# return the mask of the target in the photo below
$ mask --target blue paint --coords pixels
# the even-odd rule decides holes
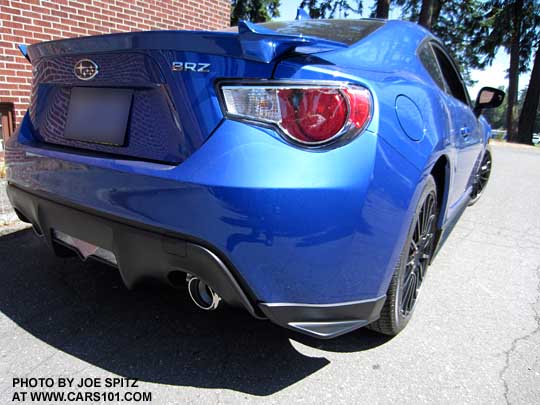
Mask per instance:
[[[396,99],[396,113],[399,124],[406,135],[414,141],[420,141],[424,135],[424,124],[421,112],[413,101],[405,95],[399,95]]]
[[[7,143],[8,181],[98,211],[202,239],[226,256],[261,302],[335,303],[375,298],[385,294],[424,182],[439,157],[446,156],[450,165],[448,210],[442,216],[441,226],[452,219],[452,208],[468,195],[472,170],[482,153],[489,136],[488,123],[471,118],[470,108],[457,102],[437,88],[415,54],[418,45],[431,34],[414,24],[391,22],[350,47],[325,41],[271,34],[245,23],[239,33],[160,32],[120,34],[31,45],[27,51],[37,69],[57,63],[57,70],[49,70],[48,82],[35,86],[30,109],[15,135]],[[300,81],[332,80],[365,86],[371,91],[374,103],[373,116],[365,132],[342,146],[314,151],[289,144],[274,130],[223,118],[216,91],[215,81],[226,78],[272,79]],[[147,105],[146,136],[176,145],[152,151],[145,147],[138,151],[140,159],[127,159],[119,154],[80,153],[75,149],[44,146],[47,122],[53,108],[48,97],[56,88],[82,85],[68,72],[71,61],[84,56],[103,60],[101,78],[98,74],[93,86],[135,86],[138,92],[158,92],[163,107],[158,115]],[[171,71],[173,60],[212,64],[210,74]],[[309,55],[288,53],[293,47],[320,43],[328,50]],[[139,61],[133,66],[123,64],[126,74],[118,68],[106,70],[111,56]],[[473,136],[466,141],[459,138],[456,129],[465,124],[472,126]]]

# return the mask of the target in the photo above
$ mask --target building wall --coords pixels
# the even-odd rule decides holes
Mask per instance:
[[[31,79],[31,66],[18,50],[17,44],[27,44],[64,38],[119,32],[147,30],[161,30],[194,29],[215,30],[229,26],[230,0],[102,0],[0,0],[0,103],[13,103],[15,108],[15,119],[19,123],[29,103]]]

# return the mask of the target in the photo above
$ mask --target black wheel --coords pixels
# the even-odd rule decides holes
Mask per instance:
[[[490,176],[492,167],[492,159],[491,152],[488,147],[485,152],[480,165],[474,177],[473,182],[473,189],[471,193],[471,198],[469,202],[469,206],[473,205],[479,200],[483,193],[489,181]]]
[[[438,213],[436,184],[430,175],[423,190],[403,249],[387,292],[387,297],[379,319],[368,326],[372,329],[383,334],[394,336],[404,329],[411,317],[415,308],[420,288],[425,278],[426,273],[434,248],[436,225]]]

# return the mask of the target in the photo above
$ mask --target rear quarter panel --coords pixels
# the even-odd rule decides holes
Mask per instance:
[[[366,271],[371,272],[374,280],[378,277],[383,281],[380,285],[379,293],[385,292],[402,248],[419,197],[425,181],[437,159],[448,150],[449,139],[441,135],[447,134],[449,125],[446,108],[439,95],[424,79],[420,73],[416,74],[404,70],[387,72],[333,65],[312,58],[309,64],[301,59],[291,59],[280,63],[274,75],[274,79],[310,80],[339,80],[367,87],[373,95],[374,113],[367,130],[375,135],[377,140],[376,155],[364,157],[375,161],[362,211],[362,218],[351,218],[351,222],[358,221],[357,243],[352,247],[363,254],[357,258],[365,263]],[[422,117],[422,133],[413,140],[405,133],[396,115],[396,98],[401,95],[405,95],[417,105]],[[364,176],[358,172],[358,177]]]
[[[374,107],[374,115],[368,127],[369,131],[376,133],[380,141],[384,142],[403,158],[403,162],[413,166],[417,173],[408,181],[420,188],[424,179],[431,171],[434,165],[441,156],[445,155],[451,163],[456,159],[455,150],[452,146],[452,125],[449,109],[437,87],[432,83],[420,62],[416,58],[408,62],[407,69],[388,71],[381,70],[376,71],[363,68],[332,65],[325,61],[313,59],[311,65],[309,60],[289,60],[281,63],[274,74],[276,79],[310,80],[341,80],[367,87],[373,95]],[[411,128],[404,128],[397,115],[396,100],[399,96],[405,96],[415,104],[421,115],[421,133],[411,133]],[[333,59],[337,63],[339,59],[331,52]]]

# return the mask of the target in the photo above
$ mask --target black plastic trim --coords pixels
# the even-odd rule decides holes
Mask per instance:
[[[61,231],[69,235],[114,252],[123,281],[128,288],[132,288],[139,282],[150,278],[168,282],[168,276],[171,271],[183,271],[197,276],[212,286],[224,301],[234,306],[245,307],[255,318],[263,318],[246,289],[238,281],[238,276],[233,275],[231,267],[216,254],[214,250],[184,236],[175,234],[162,230],[148,230],[123,220],[106,218],[84,209],[80,209],[36,195],[12,184],[8,184],[7,193],[12,205],[23,217],[41,231],[48,245],[55,250],[59,242],[52,237],[52,229]]]
[[[270,320],[279,325],[317,338],[328,339],[336,337],[367,325],[377,320],[387,296],[382,296],[375,299],[351,302],[331,304],[308,304],[286,303],[262,303],[258,305],[263,312]]]

